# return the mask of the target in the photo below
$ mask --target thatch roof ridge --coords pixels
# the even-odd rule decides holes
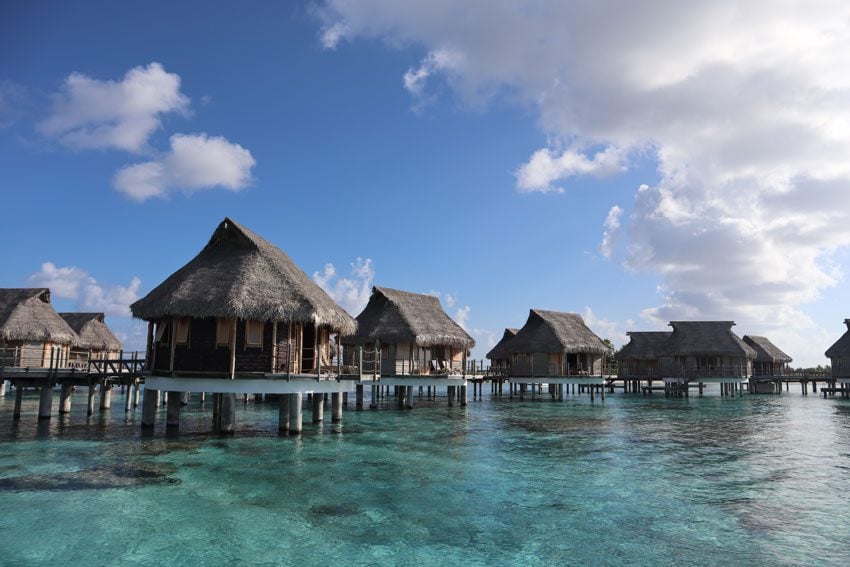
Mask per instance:
[[[224,317],[270,321],[312,322],[328,326],[344,333],[353,333],[357,327],[355,321],[340,307],[281,249],[229,218],[225,218],[218,226],[206,246],[196,256],[141,299],[130,306],[135,317],[148,320],[171,316],[206,317]]]
[[[756,352],[730,329],[735,325],[734,321],[672,321],[668,324],[673,328],[673,332],[669,339],[664,346],[663,355],[667,356],[688,355],[697,355],[745,357],[751,359],[756,358]]]
[[[630,341],[617,352],[616,357],[619,360],[636,359],[654,359],[660,357],[666,343],[672,334],[672,331],[631,331],[626,333],[630,337]]]
[[[122,349],[122,343],[105,323],[105,314],[92,312],[63,312],[59,314],[75,332],[78,337],[71,343],[74,347],[86,349],[106,351],[117,351]]]
[[[368,304],[357,317],[358,327],[357,333],[343,338],[344,342],[351,344],[370,344],[376,341],[391,343],[412,342],[421,347],[426,347],[442,345],[468,349],[473,347],[475,342],[469,334],[444,312],[438,297],[385,287],[374,286]]]
[[[765,336],[745,335],[742,340],[749,345],[756,353],[755,361],[760,362],[779,362],[790,363],[793,359],[775,345]]]
[[[600,354],[608,352],[608,348],[596,334],[586,326],[585,322],[579,314],[535,309],[531,309],[526,323],[509,343],[509,352],[584,352]]]
[[[498,359],[504,359],[510,357],[509,342],[518,333],[519,329],[515,328],[506,328],[500,341],[486,354],[486,358],[491,360]]]
[[[825,356],[829,358],[838,357],[846,357],[850,356],[850,319],[845,319],[844,322],[848,329],[825,353]]]
[[[56,312],[50,302],[50,290],[46,288],[0,288],[0,340],[11,341],[48,341],[63,344],[71,343],[76,337],[75,332],[71,328]]]

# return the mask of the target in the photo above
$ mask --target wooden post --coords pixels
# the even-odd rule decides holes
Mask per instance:
[[[230,355],[229,377],[231,380],[235,379],[236,355],[236,344],[237,322],[237,318],[234,318],[231,328],[230,347],[231,352]],[[234,405],[235,403],[235,395],[234,397]],[[235,405],[233,410],[235,412]],[[232,426],[230,430],[232,432]]]
[[[62,414],[70,413],[71,409],[73,386],[70,384],[62,384],[60,392],[60,396],[59,413]]]
[[[378,386],[372,384],[371,388],[370,409],[375,409],[377,408]]]
[[[342,393],[338,392],[334,392],[331,394],[332,406],[332,422],[341,422],[343,418],[342,399]]]
[[[177,318],[173,316],[171,321],[170,346],[170,353],[169,368],[169,372],[173,372],[174,368],[176,349]]]
[[[13,420],[18,420],[21,416],[21,410],[22,402],[23,388],[20,384],[16,384],[15,391],[15,402],[13,416]]]
[[[278,322],[274,321],[272,324],[272,339],[271,362],[271,366],[270,373],[276,373],[277,367],[278,350],[277,337]]]
[[[292,322],[290,321],[288,325],[287,353],[287,379],[289,379],[291,374],[293,353],[292,344]]]
[[[303,393],[291,393],[289,400],[290,406],[289,424],[290,432],[299,433],[302,431],[302,403]]]
[[[467,387],[466,385],[462,385],[461,387],[460,385],[460,406],[463,407],[467,406]]]
[[[409,409],[413,409],[414,405],[413,396],[413,386],[408,386],[404,389],[406,390],[405,396],[406,400],[406,407]]]
[[[155,417],[158,404],[158,391],[151,389],[145,388],[144,393],[144,398],[142,410],[142,418],[141,427],[144,429],[153,429],[155,424]]]
[[[166,429],[179,429],[179,420],[181,401],[180,392],[170,391],[168,398],[166,422]]]
[[[130,413],[132,406],[133,388],[133,384],[128,384],[127,387],[125,399],[125,413]]]
[[[447,389],[448,405],[453,407],[454,403],[454,399],[456,395],[455,392],[455,386],[448,386]]]
[[[38,420],[50,419],[51,415],[52,399],[52,395],[53,391],[51,386],[49,384],[45,386],[40,387],[40,399],[38,415]]]
[[[355,388],[356,392],[356,409],[363,409],[364,388],[362,384],[357,384]]]
[[[0,397],[5,397],[7,389],[9,384],[9,380],[2,379],[1,381],[0,379]]]
[[[290,430],[290,400],[291,394],[280,394],[279,419],[279,432],[286,432]]]

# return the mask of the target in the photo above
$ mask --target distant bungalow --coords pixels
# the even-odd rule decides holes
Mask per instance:
[[[666,376],[689,379],[723,378],[745,379],[752,374],[752,362],[756,357],[756,352],[730,329],[736,324],[732,321],[674,321],[669,323],[673,331],[663,347],[660,362],[662,373]]]
[[[603,358],[608,349],[607,345],[586,326],[579,314],[531,309],[526,323],[507,344],[507,349],[510,355],[510,377],[555,377],[578,376],[602,376]]]
[[[787,371],[788,365],[793,359],[772,343],[767,337],[761,336],[745,335],[742,340],[756,352],[756,356],[753,361],[752,376],[757,377],[784,376]]]
[[[664,348],[672,333],[671,331],[633,331],[626,334],[631,338],[629,342],[620,349],[616,354],[618,365],[618,377],[625,380],[633,379],[644,380],[660,379],[660,361]]]
[[[72,344],[72,361],[85,362],[89,360],[115,358],[123,348],[121,342],[105,323],[105,313],[86,313],[64,312],[59,314],[76,333],[76,337]]]
[[[214,232],[209,242],[199,254],[130,308],[134,316],[149,322],[148,345],[152,375],[146,382],[179,392],[190,390],[224,392],[226,430],[232,427],[233,392],[295,393],[299,404],[292,403],[291,410],[300,432],[300,401],[302,392],[337,391],[334,384],[318,384],[315,380],[330,376],[330,337],[332,333],[351,334],[356,331],[356,322],[341,308],[280,249],[229,218],[225,218]],[[239,383],[208,379],[269,378],[284,377],[283,382],[243,380]],[[313,377],[314,386],[290,383],[287,378],[302,377],[308,374]],[[152,427],[154,416],[150,413],[143,417],[143,426]],[[193,389],[190,382],[207,379],[207,383]],[[173,407],[169,396],[169,412],[179,413],[179,405]],[[169,414],[169,425],[176,425],[176,419]],[[286,417],[281,407],[281,428]],[[149,406],[147,388],[144,403]]]
[[[467,353],[475,344],[475,340],[444,312],[438,297],[376,286],[372,291],[368,304],[357,317],[357,333],[343,338],[343,344],[366,349],[380,348],[381,357],[380,374],[384,376],[462,375],[464,371]],[[347,349],[351,356],[355,354],[354,349]]]
[[[509,347],[509,342],[518,334],[518,329],[512,328],[506,328],[500,341],[487,353],[486,358],[490,360],[491,364],[491,371],[505,376],[509,370],[511,357]]]
[[[844,322],[848,329],[824,354],[830,359],[832,378],[838,382],[845,383],[850,382],[850,319],[845,319]]]
[[[75,332],[54,309],[50,302],[50,290],[46,288],[0,288],[0,366],[55,368],[63,368],[67,363],[72,342],[77,338]]]

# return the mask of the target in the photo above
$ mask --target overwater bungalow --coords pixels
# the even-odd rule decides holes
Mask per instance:
[[[618,365],[618,377],[624,380],[645,380],[660,379],[660,361],[664,347],[673,331],[653,331],[645,332],[633,331],[627,333],[630,339],[629,343],[623,346],[615,355]]]
[[[694,380],[700,382],[743,382],[752,374],[752,363],[756,356],[755,350],[746,343],[732,331],[734,321],[674,321],[668,324],[674,329],[662,348],[660,365],[663,376],[686,381]]]
[[[232,428],[232,401],[234,393],[298,394],[297,413],[292,406],[300,432],[300,400],[303,393],[323,392],[336,394],[342,391],[330,360],[330,337],[334,334],[354,334],[356,322],[341,308],[280,249],[231,219],[225,217],[199,254],[131,307],[133,316],[148,321],[148,347],[151,376],[146,380],[145,409],[149,406],[147,388],[170,391],[216,392],[225,394],[220,419],[227,421],[224,431]],[[152,426],[152,414],[143,418],[143,425]],[[286,416],[281,406],[281,428]]]
[[[50,290],[46,288],[0,288],[0,366],[47,368],[62,368],[66,366],[72,342],[77,338],[75,332],[55,310],[50,301]]]
[[[59,314],[76,333],[76,337],[72,344],[69,365],[85,364],[90,360],[101,360],[117,357],[122,349],[122,343],[105,323],[105,313],[89,313],[63,312]]]
[[[495,375],[506,375],[509,373],[511,357],[509,347],[509,341],[518,334],[519,329],[513,328],[506,328],[500,341],[487,353],[486,358],[490,360],[491,368],[491,372]]]
[[[354,358],[360,350],[373,350],[377,348],[380,353],[380,375],[385,377],[400,376],[442,376],[463,374],[468,351],[475,345],[474,339],[443,310],[438,297],[376,286],[372,291],[368,304],[357,317],[357,333],[343,338],[343,345],[354,347],[347,349],[351,356],[351,364],[357,364]]]
[[[850,319],[845,319],[844,322],[848,329],[824,354],[830,359],[832,378],[839,382],[850,382]]]
[[[603,360],[608,348],[601,338],[590,330],[578,314],[531,309],[525,324],[508,343],[507,348],[510,354],[510,377],[556,377],[579,376],[602,376]]]
[[[756,356],[752,364],[752,376],[756,378],[761,377],[783,376],[787,373],[788,365],[793,359],[770,341],[767,337],[761,336],[745,335],[742,340],[755,351]]]

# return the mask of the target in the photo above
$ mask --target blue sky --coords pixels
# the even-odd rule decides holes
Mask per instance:
[[[561,13],[557,2],[518,12],[469,1],[460,17],[452,3],[384,4],[376,0],[355,5],[346,2],[234,5],[222,3],[7,2],[0,10],[0,184],[3,188],[5,260],[0,286],[51,285],[58,309],[103,309],[131,347],[141,346],[139,328],[122,315],[133,298],[144,294],[197,253],[223,216],[231,216],[280,246],[355,314],[371,284],[440,294],[446,308],[477,338],[479,358],[505,326],[522,326],[530,307],[580,312],[599,335],[623,342],[625,330],[657,329],[673,318],[734,318],[739,333],[768,333],[801,363],[823,363],[820,353],[841,333],[849,236],[837,229],[832,239],[807,242],[804,227],[832,230],[843,218],[823,220],[827,213],[794,204],[808,191],[846,201],[846,176],[831,152],[847,149],[844,128],[805,143],[798,153],[820,157],[796,162],[764,142],[781,136],[802,102],[780,101],[775,123],[748,122],[720,95],[693,86],[700,73],[736,92],[764,75],[815,81],[793,65],[809,43],[786,49],[768,69],[750,64],[741,36],[718,19],[729,39],[699,27],[707,49],[662,66],[652,58],[676,46],[677,37],[625,37],[620,50],[595,44],[623,28],[614,6],[599,14]],[[601,68],[641,69],[639,96],[624,72],[604,77]],[[844,125],[847,108],[824,102],[818,111]],[[734,118],[738,128],[710,140],[705,133]],[[600,25],[599,34],[563,33],[570,26]],[[847,84],[815,85],[831,97],[847,92]],[[630,60],[635,45],[648,45],[646,59]],[[639,102],[653,88],[666,103]],[[697,16],[671,14],[685,30]],[[580,59],[562,42],[583,41]],[[729,61],[725,40],[743,54]],[[817,31],[823,21],[802,22]],[[766,147],[757,155],[746,148]]]

